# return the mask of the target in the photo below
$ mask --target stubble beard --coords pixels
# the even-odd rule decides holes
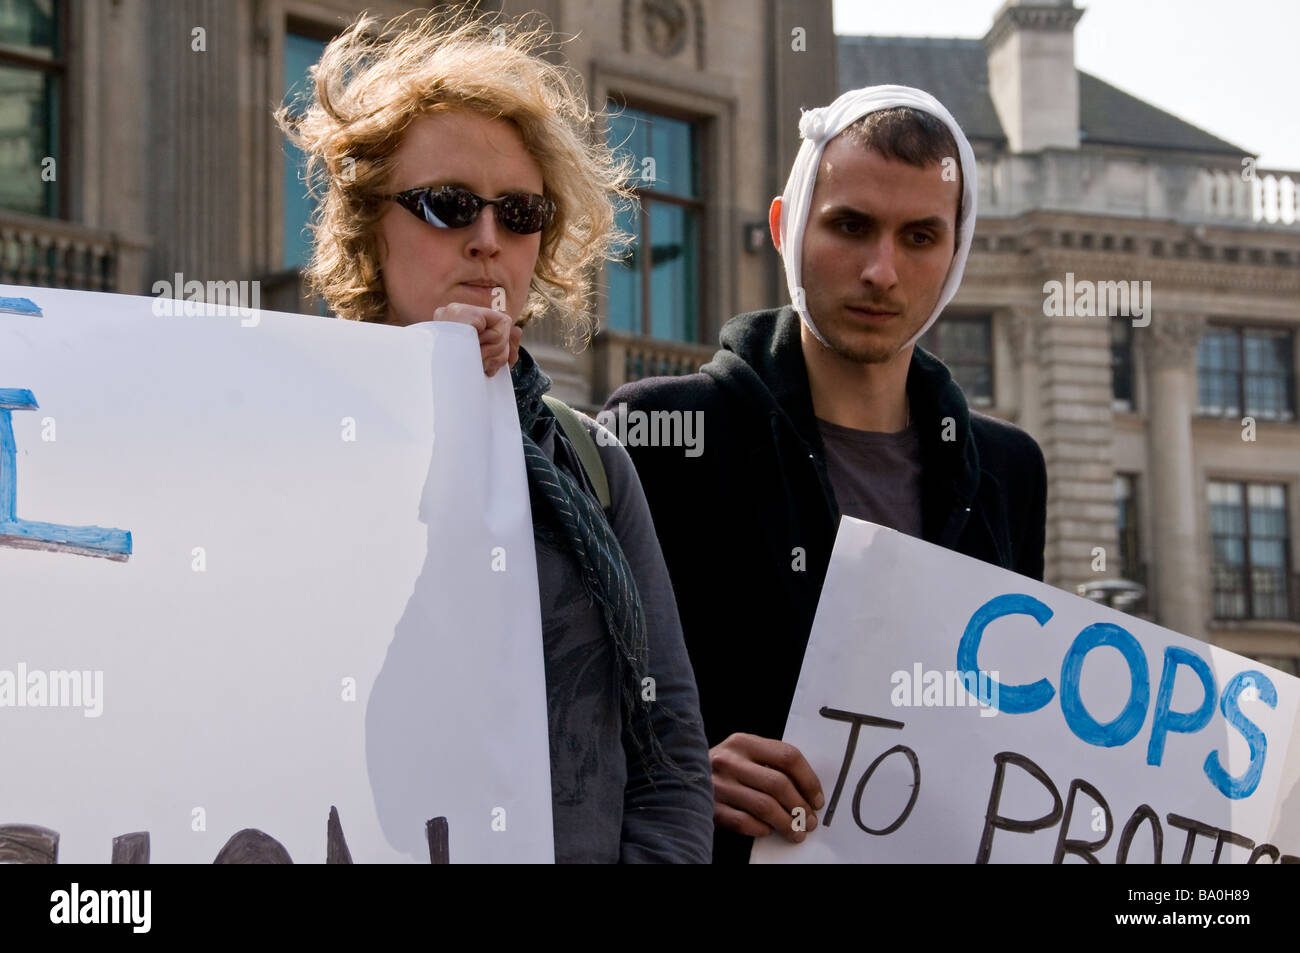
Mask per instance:
[[[894,339],[893,335],[847,332],[836,326],[824,327],[820,323],[818,327],[830,351],[846,361],[857,364],[884,364],[897,356],[907,338]],[[915,332],[913,328],[908,336]]]

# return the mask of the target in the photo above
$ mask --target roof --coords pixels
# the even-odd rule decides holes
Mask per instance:
[[[989,91],[987,54],[981,39],[861,36],[837,36],[838,90],[891,83],[917,87],[931,93],[947,107],[970,139],[1003,146],[1007,141]],[[1078,74],[1081,142],[1245,155],[1251,153],[1081,70]]]

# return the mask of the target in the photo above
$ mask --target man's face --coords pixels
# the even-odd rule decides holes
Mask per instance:
[[[498,223],[496,206],[484,207],[474,222],[462,228],[436,228],[394,202],[378,222],[379,256],[388,304],[387,323],[405,325],[432,320],[438,307],[456,302],[504,310],[517,321],[525,305],[540,248],[541,232],[521,236]],[[512,192],[543,193],[543,171],[526,149],[517,129],[508,122],[463,110],[448,110],[423,116],[410,123],[394,156],[394,167],[389,182],[389,194],[421,186],[460,186],[488,199]]]
[[[959,181],[945,179],[940,162],[922,168],[896,160],[837,136],[828,143],[822,154],[803,240],[802,279],[808,313],[834,353],[857,363],[889,362],[928,319],[937,302],[954,255],[956,236],[954,227],[959,198]]]

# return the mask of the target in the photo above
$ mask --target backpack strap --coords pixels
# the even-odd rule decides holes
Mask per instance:
[[[609,510],[611,504],[611,498],[605,469],[593,437],[574,410],[560,400],[549,395],[543,395],[543,400],[553,413],[559,426],[573,447],[603,509]]]

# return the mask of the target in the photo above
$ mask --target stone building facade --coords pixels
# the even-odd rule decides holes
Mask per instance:
[[[1067,0],[1009,1],[982,40],[834,37],[829,0],[498,0],[476,6],[512,14],[536,9],[568,40],[554,54],[579,74],[593,106],[613,105],[608,134],[653,171],[637,183],[642,209],[622,222],[636,238],[628,260],[604,268],[594,312],[601,329],[587,348],[571,350],[543,323],[529,328],[525,340],[556,380],[558,396],[590,410],[626,379],[693,371],[709,356],[727,316],[785,301],[778,259],[765,235],[768,202],[780,191],[796,149],[798,109],[828,103],[841,89],[885,81],[922,86],[946,103],[972,139],[980,166],[980,222],[962,290],[926,342],[951,365],[977,407],[1024,425],[1042,444],[1050,468],[1047,581],[1123,599],[1123,578],[1146,586],[1144,603],[1122,603],[1171,627],[1296,671],[1300,653],[1300,432],[1296,404],[1300,239],[1295,174],[1255,168],[1252,155],[1075,68],[1073,29],[1083,12]],[[25,0],[0,7],[0,226],[0,281],[146,294],[177,272],[201,280],[258,280],[263,308],[315,311],[299,285],[307,206],[295,156],[271,121],[271,111],[298,87],[323,43],[361,10],[345,0]],[[1150,319],[1048,313],[1047,282],[1071,288],[1150,282]],[[377,0],[366,7],[380,17],[406,11],[405,3]]]

